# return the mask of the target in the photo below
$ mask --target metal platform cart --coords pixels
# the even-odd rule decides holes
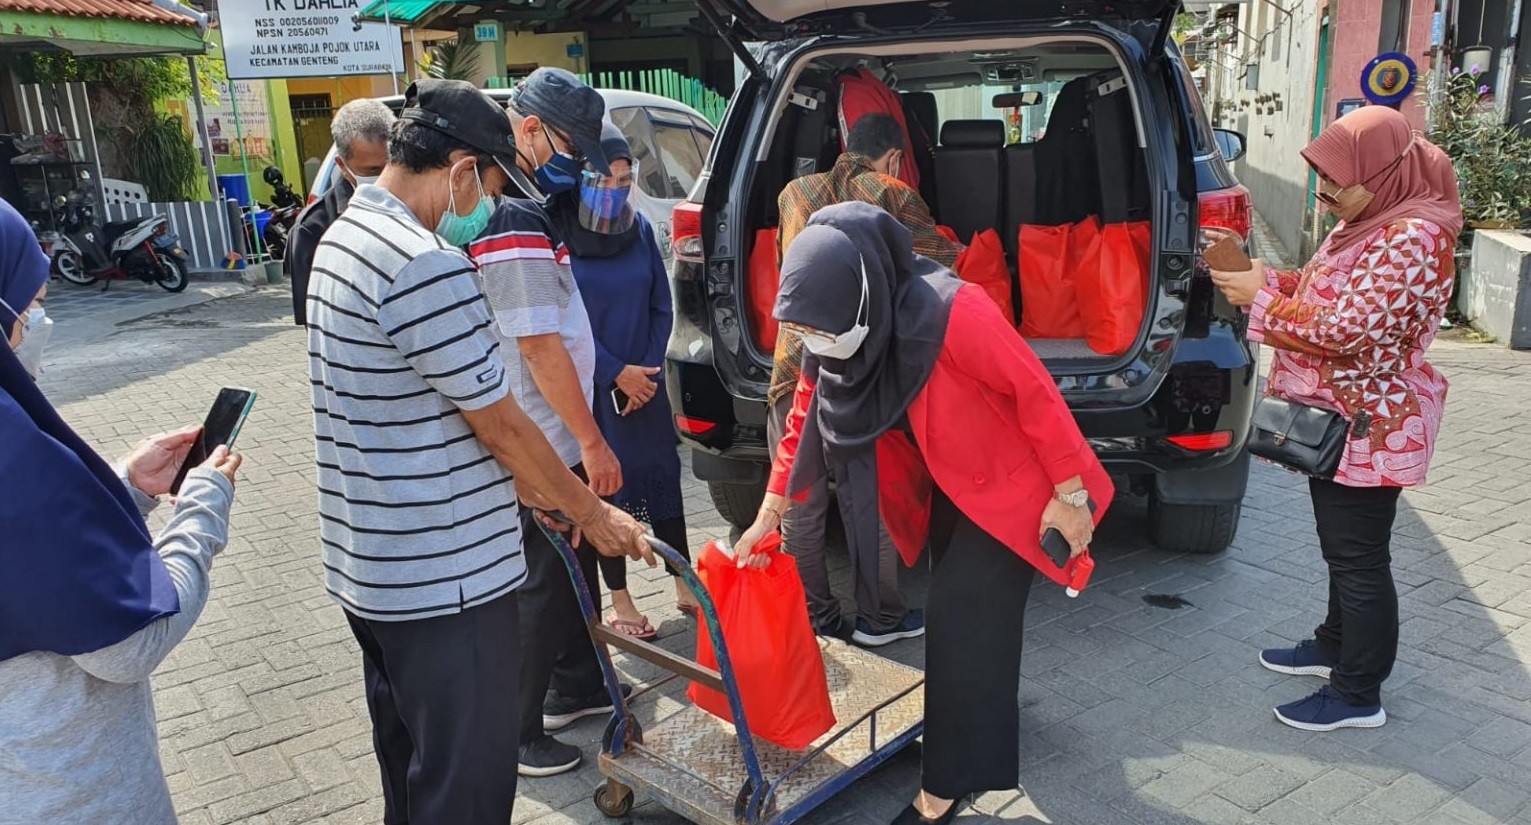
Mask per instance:
[[[820,640],[837,725],[804,751],[791,751],[752,737],[714,603],[685,559],[662,541],[648,539],[657,554],[682,573],[682,579],[699,601],[699,632],[709,633],[719,662],[718,670],[706,669],[693,660],[605,627],[573,551],[562,535],[544,528],[568,568],[616,710],[605,731],[598,767],[606,779],[593,796],[598,809],[611,818],[630,814],[638,790],[686,819],[706,825],[785,825],[796,821],[892,757],[921,734],[923,725],[923,672],[834,640]],[[690,704],[647,730],[642,730],[620,690],[610,648],[619,648],[670,673],[660,684],[682,677],[724,693],[736,722],[731,725]]]

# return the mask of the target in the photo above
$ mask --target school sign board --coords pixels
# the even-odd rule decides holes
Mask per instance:
[[[231,79],[265,79],[387,74],[403,71],[402,44],[398,29],[382,23],[359,23],[354,20],[364,0],[220,0],[219,22],[223,40],[227,75]]]

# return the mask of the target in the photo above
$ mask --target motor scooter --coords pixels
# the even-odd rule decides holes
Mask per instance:
[[[70,283],[83,286],[105,280],[104,291],[110,287],[111,281],[133,279],[156,284],[170,292],[182,292],[188,284],[188,257],[175,234],[169,231],[168,219],[160,214],[102,224],[96,223],[93,193],[86,187],[80,187],[66,195],[59,195],[54,204],[56,221],[61,230],[52,240],[51,273]]]
[[[274,260],[284,260],[286,248],[291,231],[304,207],[304,201],[285,180],[283,173],[276,166],[267,166],[263,172],[263,180],[274,189],[269,211],[270,216],[261,235],[268,255]]]

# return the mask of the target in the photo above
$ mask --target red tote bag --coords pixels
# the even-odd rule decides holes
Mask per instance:
[[[1109,223],[1100,229],[1098,265],[1080,269],[1076,274],[1078,300],[1086,331],[1086,342],[1093,351],[1106,355],[1119,355],[1127,351],[1137,338],[1145,313],[1148,258],[1148,223]]]
[[[763,739],[791,750],[803,750],[835,725],[820,647],[809,622],[805,593],[793,558],[780,551],[780,536],[772,533],[757,549],[770,553],[770,564],[764,569],[742,569],[712,541],[704,547],[697,564],[700,576],[715,604],[751,733]],[[693,682],[687,694],[698,707],[728,722],[734,721],[726,695]],[[717,656],[707,632],[698,632],[696,662],[705,667],[717,669]]]
[[[1075,286],[1075,273],[1082,268],[1093,266],[1099,251],[1099,232],[1092,217],[1077,224],[1052,226],[1021,225],[1019,235],[1019,272],[1022,306],[1021,334],[1026,338],[1047,339],[1085,338],[1084,327]]]
[[[776,227],[756,231],[754,245],[748,258],[746,291],[747,295],[746,311],[748,323],[758,349],[764,353],[774,353],[778,335],[778,322],[773,318],[774,304],[779,290],[780,274],[778,262],[778,245],[779,231]]]
[[[955,261],[955,271],[962,280],[982,287],[995,302],[1013,326],[1015,322],[1010,275],[999,236],[994,230],[984,230],[974,234],[971,242]]]

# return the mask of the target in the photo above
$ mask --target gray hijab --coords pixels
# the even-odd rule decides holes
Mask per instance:
[[[943,346],[954,297],[962,283],[951,270],[913,253],[913,235],[890,214],[868,203],[852,202],[827,207],[814,214],[786,252],[775,318],[837,335],[856,325],[865,271],[868,336],[860,349],[848,359],[831,359],[804,352],[803,373],[816,377],[816,387],[789,482],[789,493],[794,496],[830,476],[836,482],[839,505],[849,541],[857,603],[875,611],[879,606],[877,588],[862,583],[878,580],[855,572],[860,565],[877,566],[880,531],[876,449],[877,438],[905,421],[907,409],[926,385]]]

